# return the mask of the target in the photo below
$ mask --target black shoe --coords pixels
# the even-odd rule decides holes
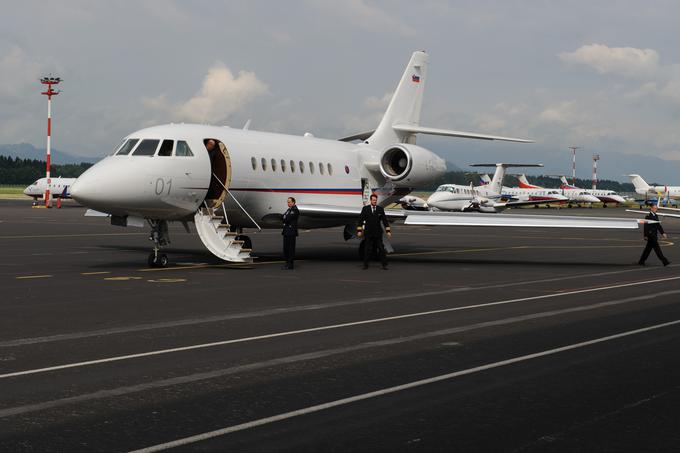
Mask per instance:
[[[669,265],[670,263],[671,265],[670,261],[665,261],[663,264],[664,267]]]
[[[362,266],[363,271],[364,270],[365,270],[369,268],[369,266],[365,264]]]
[[[643,262],[638,262],[637,264],[640,266],[645,266],[645,263]]]

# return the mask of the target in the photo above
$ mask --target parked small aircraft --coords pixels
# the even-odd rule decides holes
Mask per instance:
[[[57,178],[51,178],[50,191],[53,197],[65,199],[72,198],[69,189],[73,184],[77,178],[65,178],[59,177]],[[26,188],[23,192],[24,194],[33,198],[33,205],[37,204],[37,200],[44,197],[47,187],[47,178],[40,178]]]

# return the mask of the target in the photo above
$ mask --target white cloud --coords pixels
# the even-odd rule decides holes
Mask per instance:
[[[559,54],[559,58],[566,63],[577,64],[583,64],[591,67],[601,74],[613,74],[631,77],[650,77],[656,75],[660,71],[659,60],[659,55],[654,49],[641,49],[630,47],[611,47],[601,44],[591,44],[582,46],[573,52],[564,52]]]
[[[411,37],[417,34],[415,29],[400,20],[386,11],[381,9],[376,6],[368,4],[365,0],[346,0],[338,1],[316,0],[308,0],[309,4],[329,14],[336,20],[341,17],[345,19],[347,23],[369,31],[375,32],[388,33]]]
[[[12,100],[19,99],[27,94],[32,89],[37,92],[40,87],[39,82],[42,66],[32,58],[20,47],[13,45],[4,54],[0,54],[0,74],[2,74],[2,83],[0,83],[0,99],[6,102]]]
[[[240,71],[236,77],[223,63],[218,62],[208,72],[198,93],[185,102],[172,105],[164,94],[155,98],[146,98],[142,101],[147,108],[158,111],[167,115],[173,120],[177,121],[200,122],[213,124],[222,122],[232,114],[240,109],[256,98],[267,92],[267,86],[257,78],[254,72]]]

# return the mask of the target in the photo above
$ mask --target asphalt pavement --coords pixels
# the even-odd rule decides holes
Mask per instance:
[[[680,450],[680,368],[677,364],[680,333],[680,220],[663,220],[669,239],[661,246],[673,264],[664,268],[653,255],[645,267],[634,266],[644,245],[640,231],[424,227],[395,226],[389,271],[376,264],[364,272],[357,257],[358,242],[343,240],[341,228],[300,232],[295,271],[282,270],[280,231],[252,232],[254,264],[230,266],[209,255],[195,234],[187,234],[180,225],[171,225],[170,266],[162,269],[147,268],[146,259],[152,245],[146,229],[114,227],[104,218],[83,217],[84,209],[69,201],[60,209],[34,209],[25,200],[0,200],[0,451],[224,451],[263,452],[428,451],[521,452],[624,451],[649,452]],[[637,216],[619,209],[562,209],[559,215]],[[557,209],[521,210],[553,216]]]

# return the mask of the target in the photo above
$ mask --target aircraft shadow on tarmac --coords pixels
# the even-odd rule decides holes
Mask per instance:
[[[456,250],[464,251],[470,247],[450,247],[445,250],[451,250],[451,256],[428,248],[406,247],[399,246],[395,253],[388,255],[388,260],[392,263],[431,265],[498,265],[502,266],[515,265],[536,267],[550,265],[557,267],[582,267],[591,268],[614,267],[631,267],[638,257],[638,250],[634,249],[629,260],[620,262],[584,260],[569,261],[562,257],[554,260],[525,258],[517,259],[495,259],[481,256],[477,258],[456,256]],[[306,247],[299,247],[296,254],[296,260],[302,262],[298,265],[304,268],[305,262],[324,263],[338,262],[360,264],[357,246],[347,247],[343,244],[337,243],[320,248],[310,249]],[[181,263],[204,263],[209,265],[230,264],[216,259],[209,252],[191,248],[179,248],[167,247],[162,250],[171,257],[171,266]],[[140,252],[140,259],[135,258],[96,264],[91,267],[116,268],[140,267],[143,263],[143,259],[149,251],[148,246],[137,246],[99,245],[103,249],[124,252]],[[270,249],[256,254],[256,262],[279,261],[283,260],[282,255]],[[508,250],[497,252],[491,251],[474,253],[507,253],[513,250]],[[435,252],[431,255],[427,255],[428,252]],[[375,258],[372,262],[378,262]],[[655,263],[649,263],[653,267]]]

